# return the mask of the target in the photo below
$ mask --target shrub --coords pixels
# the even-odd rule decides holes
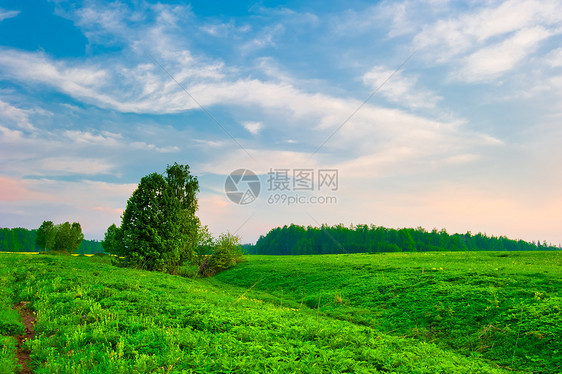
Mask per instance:
[[[223,233],[213,242],[212,254],[206,257],[201,264],[198,271],[199,275],[204,276],[210,276],[234,266],[243,260],[243,250],[240,244],[240,237],[236,235],[228,233]]]

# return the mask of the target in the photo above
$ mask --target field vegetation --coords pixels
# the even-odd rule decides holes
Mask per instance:
[[[382,372],[409,373],[556,373],[561,371],[561,319],[562,252],[486,252],[434,253],[304,256],[248,256],[248,260],[211,278],[188,278],[144,270],[113,267],[108,256],[81,257],[13,254],[0,254],[1,306],[1,373],[18,372],[17,355],[23,349],[30,353],[29,367],[36,373],[164,373],[243,372],[370,373]],[[25,329],[14,306],[23,303],[36,317],[35,336],[25,342],[18,351],[16,337]]]

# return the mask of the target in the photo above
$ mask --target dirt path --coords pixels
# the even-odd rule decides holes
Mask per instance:
[[[14,308],[18,311],[21,316],[25,326],[25,333],[16,337],[18,343],[17,346],[17,355],[18,361],[22,368],[20,374],[28,374],[33,372],[29,367],[30,359],[30,351],[23,347],[25,341],[34,337],[34,327],[36,320],[36,318],[33,312],[26,307],[29,302],[23,302],[17,303]]]

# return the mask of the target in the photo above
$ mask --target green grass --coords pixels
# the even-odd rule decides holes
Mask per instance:
[[[16,340],[14,336],[23,333],[25,328],[18,313],[13,309],[14,303],[13,292],[12,288],[14,284],[13,279],[10,274],[10,268],[1,265],[4,258],[0,257],[0,353],[0,374],[12,373],[16,368],[17,361],[16,356]]]
[[[250,256],[249,261],[228,272],[221,273],[211,281],[252,288],[253,292],[260,293],[269,300],[287,305],[304,305],[315,309],[319,303],[321,312],[333,318],[371,327],[387,334],[409,337],[436,344],[445,349],[450,349],[468,356],[478,354],[498,364],[515,370],[558,373],[562,371],[562,252],[463,252],[433,253],[356,255],[296,256],[281,257],[271,256]]]
[[[195,279],[113,267],[107,258],[0,254],[0,278],[10,300],[1,305],[0,314],[19,301],[29,301],[28,307],[37,312],[36,337],[25,344],[31,351],[32,367],[35,373],[129,373],[168,372],[202,373],[207,372],[260,373],[265,372],[346,373],[508,373],[500,365],[524,372],[560,372],[560,311],[561,253],[480,253],[348,255],[285,257],[249,256],[249,260],[213,278]],[[12,372],[15,346],[7,334],[0,361],[0,372]]]

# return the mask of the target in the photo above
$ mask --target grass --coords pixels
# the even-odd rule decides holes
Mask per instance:
[[[16,341],[15,336],[23,332],[24,326],[19,317],[19,314],[13,309],[14,303],[14,296],[12,288],[14,284],[13,279],[10,275],[9,269],[0,265],[0,349],[1,353],[0,358],[0,374],[11,373],[16,369],[17,362],[16,355]],[[0,261],[2,261],[1,256]]]
[[[560,311],[561,253],[507,253],[508,257],[497,257],[504,254],[480,253],[343,255],[284,257],[248,256],[250,260],[213,278],[195,279],[112,267],[107,257],[57,257],[41,255],[1,254],[0,259],[0,279],[3,289],[0,319],[22,324],[10,311],[13,304],[25,301],[37,314],[36,337],[25,345],[31,352],[31,367],[35,373],[181,373],[227,372],[244,373],[279,372],[332,373],[504,373],[516,371],[554,373],[560,371]],[[15,372],[15,345],[12,330],[2,332],[0,372]]]
[[[251,256],[249,261],[228,272],[220,274],[212,281],[245,287],[255,285],[252,290],[279,304],[281,297],[286,305],[304,305],[315,309],[319,303],[322,312],[330,317],[370,327],[387,334],[415,338],[468,356],[478,354],[502,366],[521,371],[562,372],[562,252],[462,252],[432,253],[357,255],[298,256],[279,257],[271,256]]]

